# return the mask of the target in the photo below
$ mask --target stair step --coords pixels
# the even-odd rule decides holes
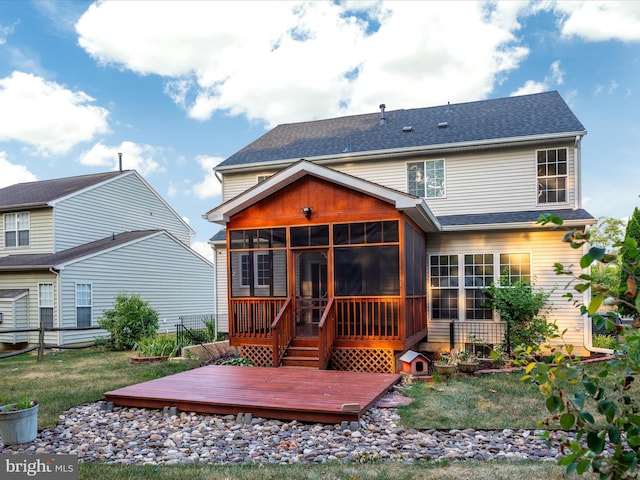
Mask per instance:
[[[307,358],[312,357],[319,357],[319,349],[312,347],[289,347],[286,352],[285,357],[303,357]]]
[[[315,368],[319,367],[319,357],[295,357],[287,356],[282,359],[282,366],[297,366]]]

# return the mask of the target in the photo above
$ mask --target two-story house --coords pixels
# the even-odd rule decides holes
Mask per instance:
[[[377,113],[279,125],[215,167],[222,179],[223,203],[206,214],[206,218],[226,228],[211,239],[217,265],[218,317],[227,318],[230,341],[257,364],[304,364],[302,357],[311,355],[321,368],[387,371],[394,369],[394,358],[411,347],[429,351],[468,348],[470,341],[499,345],[505,331],[497,313],[484,305],[482,288],[501,281],[524,279],[551,293],[552,316],[579,353],[587,353],[591,334],[578,310],[563,298],[566,280],[554,275],[554,262],[578,265],[583,251],[570,249],[562,241],[564,233],[535,224],[541,213],[552,212],[564,219],[566,229],[594,224],[596,220],[580,206],[581,141],[587,131],[556,91],[537,94],[417,109],[386,111],[384,104]]]
[[[38,328],[42,321],[47,328],[95,327],[103,311],[111,308],[118,293],[138,294],[159,313],[160,332],[173,332],[179,316],[212,314],[214,309],[214,265],[189,247],[194,231],[137,172],[132,170],[111,172],[17,184],[0,189],[0,320],[0,329]],[[63,345],[89,341],[108,333],[103,330],[47,331],[45,342],[52,345]],[[37,333],[0,333],[0,343],[14,344],[37,341]]]

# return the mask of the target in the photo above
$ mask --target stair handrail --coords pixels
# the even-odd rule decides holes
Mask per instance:
[[[294,323],[293,308],[292,309],[293,301],[290,296],[279,311],[271,326],[272,337],[273,357],[272,363],[273,367],[278,367],[281,363],[287,348],[293,338]]]
[[[332,296],[328,302],[318,326],[319,354],[319,369],[327,369],[330,361],[333,346],[336,336],[336,321],[334,303],[334,299]]]

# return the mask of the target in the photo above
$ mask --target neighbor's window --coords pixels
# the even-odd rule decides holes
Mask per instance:
[[[459,273],[459,267],[458,255],[432,255],[430,258],[430,279],[432,314],[432,318],[437,319],[458,319],[458,313]]]
[[[407,173],[408,193],[418,197],[437,198],[445,196],[445,167],[444,160],[431,160],[420,162],[407,163]]]
[[[5,247],[16,247],[29,246],[30,238],[30,219],[29,212],[22,212],[18,213],[9,213],[4,215],[4,234]]]
[[[92,288],[91,284],[84,284],[78,283],[76,286],[76,319],[77,327],[88,327],[92,325]]]
[[[38,297],[39,317],[39,321],[44,323],[45,328],[53,328],[53,317],[54,297],[53,284],[47,283],[38,284]]]
[[[567,164],[568,150],[565,148],[557,149],[541,150],[537,151],[537,172],[538,194],[538,203],[544,204],[551,203],[563,203],[567,201]]]

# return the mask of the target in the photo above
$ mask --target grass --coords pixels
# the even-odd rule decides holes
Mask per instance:
[[[390,463],[298,465],[251,465],[233,466],[186,464],[167,466],[116,465],[97,463],[80,463],[79,478],[95,480],[137,479],[204,480],[256,479],[263,480],[290,478],[305,480],[325,480],[509,479],[532,480],[542,478],[554,480],[565,478],[564,469],[550,462],[436,462],[409,464]],[[183,371],[194,365],[181,363],[129,364],[130,352],[106,352],[93,348],[48,354],[42,363],[37,363],[34,356],[26,355],[0,360],[0,393],[19,399],[27,395],[40,400],[39,429],[56,424],[61,413],[73,406],[102,399],[106,391]],[[451,379],[446,382],[413,385],[408,392],[416,398],[412,406],[399,408],[404,426],[411,428],[476,428],[480,429],[535,428],[538,420],[546,417],[543,399],[533,386],[519,381],[520,375],[516,373]]]
[[[527,462],[478,461],[474,462],[430,462],[411,464],[363,464],[279,465],[246,465],[234,467],[226,466],[185,465],[159,466],[108,466],[97,464],[80,464],[80,479],[107,480],[133,479],[138,480],[280,480],[287,478],[298,480],[461,480],[472,479],[511,480],[515,478],[519,480],[557,480],[571,478],[590,480],[596,480],[596,475],[586,475],[581,477],[564,475],[564,469],[550,462]]]
[[[38,425],[39,429],[57,424],[60,414],[69,408],[77,405],[102,399],[104,392],[186,370],[193,366],[185,363],[129,364],[129,359],[133,352],[103,352],[96,348],[46,354],[42,363],[38,363],[34,355],[21,355],[0,360],[0,390],[3,398],[22,398],[26,396],[37,399],[40,404],[38,415]]]
[[[419,383],[411,386],[407,394],[415,399],[409,406],[398,407],[404,426],[413,428],[456,429],[472,428],[481,429],[533,429],[537,428],[537,422],[547,416],[545,404],[536,386],[519,380],[523,373],[517,372],[510,374],[496,374],[477,377],[453,377],[445,382]]]

